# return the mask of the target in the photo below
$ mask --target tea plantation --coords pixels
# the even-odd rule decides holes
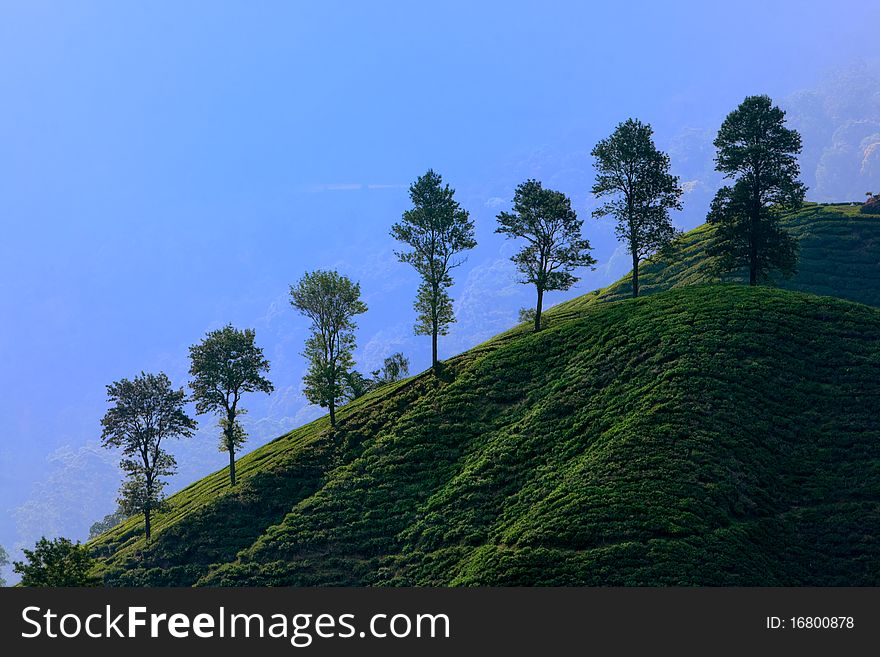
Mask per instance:
[[[682,238],[676,260],[657,259],[644,267],[644,296],[632,301],[625,281],[549,310],[545,329],[535,334],[522,325],[446,362],[440,377],[427,373],[376,390],[341,409],[335,433],[324,418],[288,433],[239,460],[239,485],[231,489],[224,469],[169,497],[169,509],[155,520],[152,544],[145,546],[141,520],[132,518],[89,543],[106,585],[880,585],[880,307],[880,249],[880,221],[847,206],[809,206],[785,220],[801,240],[801,271],[780,289],[713,282],[701,253],[710,228],[701,227]]]

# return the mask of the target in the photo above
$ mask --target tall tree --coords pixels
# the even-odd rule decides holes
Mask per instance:
[[[190,374],[193,378],[190,385],[198,414],[213,413],[218,414],[221,431],[220,451],[228,452],[230,486],[236,484],[235,451],[244,444],[247,435],[239,421],[239,417],[247,411],[239,405],[244,394],[251,392],[271,393],[274,389],[273,385],[263,374],[269,370],[270,364],[264,357],[262,349],[255,344],[255,331],[251,329],[237,330],[230,324],[222,328],[209,332],[199,344],[190,347]]]
[[[715,160],[717,170],[733,181],[733,186],[723,186],[713,199],[707,221],[717,227],[709,253],[714,257],[719,274],[745,268],[749,270],[749,284],[753,286],[767,279],[771,271],[778,270],[787,278],[796,271],[798,249],[796,240],[779,225],[779,216],[782,211],[798,209],[803,202],[807,188],[798,180],[799,166],[796,157],[801,152],[801,138],[796,130],[785,128],[785,112],[774,105],[767,95],[747,97],[724,121],[714,142],[717,152]]]
[[[163,440],[192,436],[197,423],[184,412],[185,393],[183,389],[174,390],[168,377],[163,373],[157,375],[142,373],[132,380],[122,379],[107,386],[108,402],[112,405],[102,419],[102,444],[106,447],[121,448],[123,457],[120,464],[127,477],[120,490],[119,503],[127,514],[142,513],[144,517],[146,541],[150,541],[152,513],[161,507],[165,482],[160,479],[176,472],[176,460],[163,447]]]
[[[677,234],[669,216],[669,209],[681,209],[680,199],[682,194],[678,179],[669,173],[670,163],[669,156],[658,150],[653,142],[651,126],[631,118],[619,124],[611,136],[599,142],[592,151],[598,173],[591,192],[598,197],[612,197],[592,213],[595,218],[611,215],[616,221],[617,238],[625,243],[632,258],[632,296],[637,298],[639,290],[639,266],[641,261],[669,244]]]
[[[589,255],[590,243],[581,236],[583,220],[579,220],[571,206],[570,199],[560,192],[543,188],[539,181],[530,179],[518,186],[515,192],[512,212],[502,212],[497,216],[498,226],[494,232],[504,234],[509,238],[522,238],[527,244],[511,258],[522,275],[521,283],[535,285],[537,294],[534,322],[535,331],[540,331],[544,292],[556,290],[567,290],[580,279],[571,272],[580,267],[593,267],[596,261]]]
[[[13,566],[14,571],[22,576],[21,581],[22,586],[39,587],[73,587],[95,585],[96,581],[89,573],[93,565],[93,560],[90,556],[87,548],[79,543],[72,543],[69,539],[61,538],[49,540],[43,536],[36,544],[33,550],[23,549],[27,562],[15,562]]]
[[[463,263],[465,259],[456,256],[462,252],[475,247],[474,226],[467,211],[461,208],[448,184],[444,185],[440,175],[430,170],[410,186],[409,193],[413,208],[403,213],[402,220],[391,227],[391,236],[409,246],[410,250],[395,252],[400,261],[411,264],[422,278],[414,306],[418,314],[415,330],[416,335],[430,335],[432,339],[432,368],[438,369],[438,335],[446,335],[450,324],[455,321],[452,303],[447,291],[452,284],[451,270]]]
[[[310,364],[304,379],[306,396],[310,402],[328,408],[332,427],[336,427],[335,408],[346,400],[347,376],[354,364],[352,353],[355,347],[355,316],[367,312],[367,306],[360,300],[360,286],[338,272],[318,270],[304,275],[296,285],[290,287],[290,301],[292,306],[311,320],[311,335],[306,342],[304,354]]]

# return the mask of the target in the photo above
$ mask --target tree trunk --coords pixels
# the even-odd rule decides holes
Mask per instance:
[[[749,256],[749,286],[757,286],[758,262],[758,233],[761,217],[760,193],[756,181],[756,186],[753,195],[753,202],[752,215],[750,219],[749,244],[750,249]]]
[[[632,260],[633,265],[632,274],[632,297],[634,298],[638,297],[639,287],[639,259],[637,255],[633,253]]]
[[[333,401],[331,400],[328,405],[331,427],[335,429],[336,427],[335,405]]]
[[[152,471],[148,470],[146,474],[145,488],[146,496],[146,501],[143,508],[145,527],[145,537],[146,543],[149,543],[151,535],[151,519],[152,501],[154,497],[153,478]]]
[[[538,286],[537,291],[537,300],[536,307],[535,322],[534,326],[536,332],[541,330],[542,302],[543,304],[543,288]]]
[[[225,430],[226,444],[230,459],[229,465],[230,485],[234,487],[236,482],[235,465],[235,445],[234,440],[235,414],[235,406],[227,412],[227,424]]]
[[[750,242],[749,265],[749,286],[757,286],[757,274],[758,270],[757,263],[757,238],[755,234],[755,227],[753,222],[751,231],[750,232]]]
[[[433,297],[432,306],[432,367],[435,373],[439,372],[438,344],[439,322],[439,286],[434,284],[432,288]]]

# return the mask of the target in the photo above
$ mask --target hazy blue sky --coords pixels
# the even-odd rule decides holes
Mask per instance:
[[[187,346],[226,322],[253,327],[272,364],[275,395],[248,403],[249,449],[320,414],[301,397],[302,345],[308,324],[287,305],[287,287],[307,269],[333,267],[359,280],[370,311],[360,319],[358,365],[368,371],[394,350],[404,350],[417,372],[429,365],[429,339],[412,337],[414,273],[394,259],[388,228],[408,205],[406,185],[431,166],[443,175],[476,221],[479,246],[457,272],[453,295],[460,321],[441,345],[441,357],[458,352],[513,324],[519,307],[532,303],[532,290],[513,283],[511,245],[493,233],[494,218],[522,179],[536,177],[571,196],[601,264],[571,293],[550,295],[550,304],[601,286],[627,272],[626,258],[614,242],[612,226],[590,219],[591,147],[629,115],[651,123],[688,190],[679,226],[700,224],[718,181],[711,170],[711,141],[722,118],[748,94],[768,93],[785,106],[805,137],[804,177],[815,200],[850,200],[880,186],[879,5],[867,2],[678,2],[580,3],[188,2],[1,2],[0,7],[0,493],[0,544],[16,549],[45,533],[85,538],[89,524],[113,509],[118,478],[113,456],[97,448],[107,383],[145,371],[165,370],[179,386],[186,382]],[[223,465],[213,419],[203,418],[200,436],[176,450],[182,466],[174,488]]]

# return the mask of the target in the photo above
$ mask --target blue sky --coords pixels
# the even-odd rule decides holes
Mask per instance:
[[[335,268],[360,281],[370,311],[360,319],[358,365],[368,371],[393,351],[403,350],[418,372],[430,363],[430,340],[412,336],[416,276],[393,256],[389,227],[407,207],[406,185],[430,167],[442,173],[476,221],[479,246],[457,272],[453,290],[459,322],[441,345],[441,356],[454,354],[514,324],[518,308],[532,303],[532,291],[513,282],[510,244],[494,233],[494,217],[524,178],[535,177],[571,196],[600,263],[574,291],[550,296],[550,303],[605,285],[628,271],[610,225],[590,219],[591,147],[629,115],[650,122],[689,191],[677,223],[685,228],[700,224],[718,180],[711,170],[711,141],[722,118],[748,94],[768,93],[784,106],[805,137],[804,178],[816,200],[849,200],[880,184],[880,86],[877,6],[866,2],[610,3],[540,3],[44,2],[0,2],[0,358],[3,376],[0,400],[0,543],[12,551],[45,533],[84,538],[90,523],[112,510],[118,479],[113,455],[96,448],[107,382],[162,369],[180,386],[186,382],[187,346],[224,323],[253,327],[272,364],[276,394],[249,402],[250,449],[320,414],[300,394],[306,322],[287,305],[287,287],[308,269]],[[181,466],[174,488],[223,465],[213,420],[203,417],[199,436],[176,449]]]

